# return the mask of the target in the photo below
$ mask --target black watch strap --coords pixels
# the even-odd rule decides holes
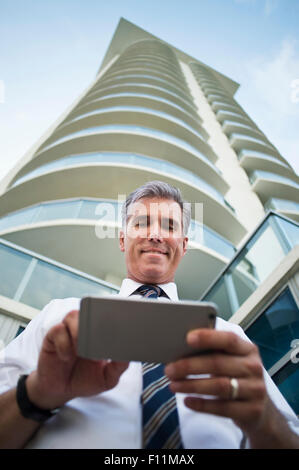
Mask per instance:
[[[48,410],[39,408],[32,403],[29,399],[27,392],[26,385],[26,380],[29,375],[21,375],[18,381],[16,392],[16,397],[19,408],[22,415],[26,418],[32,419],[32,420],[40,422],[44,422],[55,414],[58,410]]]

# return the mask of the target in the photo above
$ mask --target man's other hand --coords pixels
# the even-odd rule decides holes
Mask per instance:
[[[44,338],[39,358],[37,369],[30,374],[26,382],[28,396],[33,403],[37,406],[44,409],[54,409],[59,407],[68,401],[74,398],[94,395],[108,390],[116,386],[122,373],[127,369],[129,363],[103,360],[94,360],[84,359],[77,356],[77,344],[79,315],[79,311],[75,310],[68,313],[65,317],[62,322],[52,327]]]
[[[273,405],[268,396],[264,380],[262,363],[257,346],[248,341],[243,339],[234,333],[207,329],[200,329],[189,332],[187,338],[188,344],[196,349],[210,352],[179,360],[166,366],[165,372],[171,381],[170,388],[173,392],[196,394],[185,398],[186,406],[198,412],[210,413],[221,416],[230,418],[249,436],[270,429],[273,413]],[[233,378],[238,380],[237,396],[233,398],[231,380]],[[202,374],[208,374],[208,377],[195,377]]]

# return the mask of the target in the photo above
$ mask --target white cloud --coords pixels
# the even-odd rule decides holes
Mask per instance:
[[[253,85],[260,100],[264,102],[273,111],[278,115],[292,116],[298,114],[299,110],[294,99],[294,85],[299,78],[299,53],[297,52],[298,44],[296,40],[286,39],[282,44],[275,57],[271,59],[259,57],[247,63],[247,70],[252,85]]]
[[[297,87],[299,78],[299,42],[291,38],[287,38],[281,44],[275,55],[271,57],[263,57],[261,56],[246,62],[243,69],[244,77],[241,82],[242,86],[239,93],[240,102],[248,113],[257,123],[268,138],[278,149],[281,153],[293,166],[296,171],[299,172],[299,137],[298,133],[299,123],[299,92]]]

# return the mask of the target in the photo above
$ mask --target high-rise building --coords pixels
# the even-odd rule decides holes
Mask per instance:
[[[296,364],[296,345],[293,341],[299,338],[298,222],[299,218],[299,179],[289,164],[237,102],[234,96],[239,86],[236,82],[169,44],[125,20],[121,19],[94,81],[9,173],[0,185],[0,337],[4,344],[11,340],[51,298],[116,292],[126,272],[123,257],[118,248],[117,234],[120,227],[120,206],[124,196],[146,181],[161,180],[180,188],[185,199],[192,203],[192,220],[189,235],[189,249],[178,271],[177,280],[180,298],[214,300],[219,306],[221,316],[242,325],[265,350],[264,362],[273,375],[280,373],[280,381],[284,386],[289,379],[286,396],[298,414],[298,398],[293,399],[294,384],[299,380],[297,365],[281,378],[281,371]],[[283,348],[277,345],[283,336]],[[279,312],[271,307],[281,305]]]

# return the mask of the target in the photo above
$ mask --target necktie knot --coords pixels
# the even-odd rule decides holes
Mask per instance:
[[[144,297],[147,298],[157,298],[163,296],[167,297],[167,296],[163,290],[163,289],[156,285],[151,285],[147,284],[149,285],[143,285],[138,288],[135,292],[136,294],[139,293]]]

